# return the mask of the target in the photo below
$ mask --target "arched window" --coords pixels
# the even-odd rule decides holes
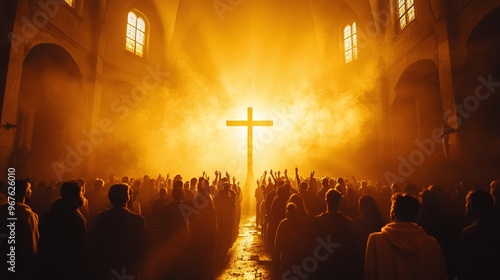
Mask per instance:
[[[358,58],[357,37],[356,22],[351,23],[353,24],[347,25],[345,26],[343,31],[344,43],[344,49],[345,63],[349,63]]]
[[[414,0],[398,0],[398,11],[399,25],[401,30],[403,30],[408,24],[409,23],[415,19],[415,15]]]
[[[146,33],[146,27],[147,29],[145,18],[137,12],[131,10],[128,14],[127,26],[126,39],[126,50],[139,56],[139,57],[143,57],[145,49]]]

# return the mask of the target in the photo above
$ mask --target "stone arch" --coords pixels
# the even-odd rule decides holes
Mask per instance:
[[[470,176],[468,179],[474,182],[488,183],[489,180],[497,179],[500,163],[498,159],[500,155],[500,102],[500,51],[500,31],[498,27],[500,23],[500,7],[497,7],[483,18],[472,31],[465,46],[466,51],[463,70],[457,93],[460,107],[456,116],[460,126],[459,132],[462,138],[462,147],[464,159],[464,166]]]
[[[11,162],[16,168],[20,177],[30,177],[35,180],[60,180],[80,176],[85,167],[86,157],[90,147],[81,144],[84,139],[82,132],[88,125],[88,96],[84,95],[82,74],[79,67],[67,50],[58,45],[44,43],[33,47],[24,60],[22,70],[18,104],[18,125]]]
[[[396,95],[391,106],[391,117],[393,158],[400,161],[399,156],[409,161],[415,170],[410,176],[417,178],[424,178],[416,175],[429,171],[431,167],[443,160],[443,152],[440,143],[433,140],[434,131],[439,130],[443,122],[443,114],[438,69],[436,64],[431,60],[426,59],[418,61],[408,66],[401,76],[396,85],[395,90]],[[424,151],[418,143],[422,143],[424,140],[427,145],[428,149]],[[413,163],[409,158],[415,156]],[[427,173],[426,176],[432,175]]]

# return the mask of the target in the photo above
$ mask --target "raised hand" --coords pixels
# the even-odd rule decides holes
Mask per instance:
[[[230,179],[230,175],[226,170],[226,173],[225,174],[228,179]]]
[[[236,180],[236,179],[233,175],[233,184],[235,184]]]
[[[295,167],[295,173],[298,174],[298,167]]]
[[[311,178],[313,178],[315,174],[315,171],[312,171],[311,174]]]
[[[277,172],[277,177],[281,177],[280,176],[281,171],[279,169]]]
[[[287,176],[287,169],[284,169],[284,174],[286,178]]]
[[[167,181],[170,177],[170,173],[167,173],[166,177]]]
[[[267,174],[267,170],[265,170],[264,173],[264,178]]]

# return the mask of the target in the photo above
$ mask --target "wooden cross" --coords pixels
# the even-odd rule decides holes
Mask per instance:
[[[253,120],[253,107],[248,107],[247,115],[247,120],[232,120],[226,121],[226,126],[247,126],[247,150],[248,148],[247,155],[247,178],[253,178],[253,126],[273,126],[273,120]]]

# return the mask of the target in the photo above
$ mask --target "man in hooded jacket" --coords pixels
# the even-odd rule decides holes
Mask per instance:
[[[366,249],[365,264],[365,280],[395,280],[399,279],[414,280],[443,280],[447,278],[445,260],[439,244],[434,238],[426,234],[424,230],[415,223],[420,206],[419,200],[409,195],[404,195],[396,194],[393,198],[391,210],[391,216],[392,222],[383,227],[381,232],[373,233],[369,236]]]

